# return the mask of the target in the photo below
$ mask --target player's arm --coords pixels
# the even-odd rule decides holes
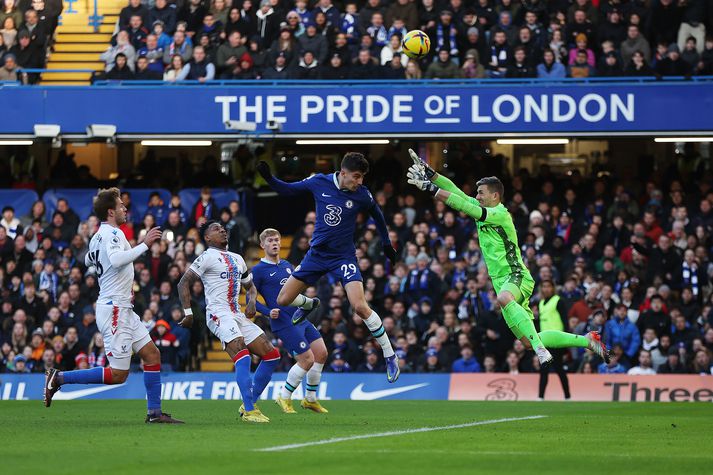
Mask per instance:
[[[190,267],[184,274],[180,280],[177,289],[184,314],[184,318],[179,323],[179,325],[185,328],[191,328],[193,321],[193,314],[191,306],[191,297],[190,290],[195,282],[202,278]]]
[[[118,237],[114,236],[108,241],[107,250],[107,255],[112,266],[116,268],[124,266],[133,262],[149,249],[154,242],[160,239],[162,232],[159,227],[154,227],[146,233],[143,241],[136,246],[128,250],[124,250]]]
[[[392,265],[396,263],[396,252],[390,240],[387,225],[383,214],[379,206],[374,202],[372,207],[368,210],[374,220],[378,231],[381,237],[384,254],[391,261]]]
[[[246,316],[249,318],[254,318],[256,314],[257,289],[253,282],[252,278],[252,274],[248,271],[241,280],[241,283],[246,293]]]
[[[445,203],[454,210],[462,212],[476,220],[484,221],[487,212],[475,199],[466,195],[463,197],[455,193],[442,189],[436,184],[432,182],[424,175],[419,173],[417,170],[409,169],[407,174],[409,183],[424,191],[431,193],[436,199]]]
[[[439,174],[416,154],[412,149],[409,149],[409,154],[413,161],[413,163],[409,169],[410,170],[426,176],[426,178],[441,189],[457,195],[464,199],[470,198],[466,193],[461,190],[449,179]]]
[[[282,195],[296,195],[301,193],[310,192],[310,188],[305,180],[289,183],[278,179],[272,175],[269,165],[264,161],[260,161],[256,167],[256,169],[274,191]]]

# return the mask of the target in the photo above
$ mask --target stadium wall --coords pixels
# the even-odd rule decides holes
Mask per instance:
[[[295,83],[264,85],[171,86],[31,87],[0,87],[0,99],[5,113],[0,116],[0,135],[32,135],[34,124],[59,124],[62,134],[85,134],[89,124],[109,124],[117,126],[117,135],[147,136],[152,134],[233,135],[239,133],[225,125],[231,121],[256,122],[258,136],[331,135],[338,129],[344,135],[424,135],[428,134],[479,135],[517,133],[541,134],[564,133],[584,135],[619,135],[684,131],[713,131],[713,115],[702,112],[713,109],[713,80],[702,79],[688,82],[614,82],[561,83],[455,82],[362,84],[354,83],[329,84]],[[281,122],[280,130],[268,130],[269,120]]]
[[[397,384],[389,384],[382,374],[335,374],[325,373],[320,384],[319,397],[323,400],[447,400],[532,401],[537,399],[538,374],[511,375],[502,373],[482,374],[402,374]],[[687,375],[658,375],[646,376],[569,374],[572,401],[606,401],[713,402],[713,378],[709,376]],[[232,373],[171,373],[163,375],[162,397],[166,400],[239,399],[240,393]],[[54,400],[95,399],[146,399],[142,373],[132,373],[125,384],[115,386],[85,385],[69,386],[55,395]],[[44,376],[40,374],[17,375],[0,375],[0,400],[41,400]],[[275,374],[262,396],[263,400],[276,398],[284,382],[285,374]],[[548,387],[547,400],[564,400],[558,380],[552,375]],[[295,398],[303,398],[301,386],[294,394]]]

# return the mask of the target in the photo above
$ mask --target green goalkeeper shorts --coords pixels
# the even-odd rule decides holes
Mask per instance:
[[[498,294],[502,291],[508,291],[513,294],[517,303],[521,305],[528,313],[533,320],[534,316],[530,308],[529,301],[533,293],[535,285],[535,281],[527,271],[522,273],[515,273],[500,277],[492,278],[493,287]]]

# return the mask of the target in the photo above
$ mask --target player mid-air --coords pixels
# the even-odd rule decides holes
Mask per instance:
[[[424,191],[428,191],[438,200],[443,202],[453,209],[464,213],[476,221],[480,245],[505,321],[513,333],[527,347],[535,350],[541,364],[549,364],[553,358],[547,348],[581,347],[591,350],[608,362],[609,354],[598,332],[594,331],[582,336],[555,330],[548,330],[537,333],[533,320],[534,316],[529,306],[529,300],[534,289],[535,282],[522,259],[512,218],[508,210],[503,204],[504,186],[497,177],[487,177],[477,181],[477,198],[472,198],[455,186],[451,180],[437,173],[413,151],[408,149],[413,162],[407,173],[409,183]]]
[[[125,223],[127,211],[120,197],[120,192],[116,187],[99,191],[94,200],[94,211],[102,223],[91,241],[84,261],[87,267],[94,266],[98,279],[100,291],[96,305],[96,323],[102,334],[110,367],[60,372],[55,369],[49,369],[46,374],[44,390],[44,405],[50,407],[54,394],[65,384],[123,384],[128,377],[132,352],[138,354],[143,364],[148,410],[146,423],[183,423],[161,411],[161,394],[160,353],[138,315],[133,312],[134,261],[147,251],[154,242],[160,239],[162,232],[157,226],[147,232],[142,242],[132,248],[119,226]]]
[[[329,412],[316,400],[322,371],[328,355],[326,346],[321,334],[310,321],[305,320],[293,325],[291,321],[297,307],[281,307],[277,305],[278,294],[294,270],[290,263],[280,259],[281,235],[276,229],[267,228],[259,236],[260,245],[264,251],[264,257],[252,269],[254,285],[265,300],[266,306],[257,301],[257,310],[269,318],[273,333],[282,340],[284,348],[291,352],[297,361],[288,373],[286,381],[276,402],[284,412],[289,414],[296,413],[292,405],[292,394],[306,375],[305,396],[301,403],[302,407],[321,414]]]
[[[370,308],[366,302],[361,274],[357,263],[354,236],[357,217],[362,210],[368,212],[373,218],[382,240],[384,254],[394,263],[397,254],[391,243],[383,214],[367,188],[362,184],[369,167],[368,162],[362,154],[349,152],[343,157],[339,171],[332,174],[316,174],[299,182],[287,183],[273,177],[268,164],[262,160],[257,166],[257,170],[273,190],[282,195],[292,195],[310,192],[315,198],[317,220],[309,251],[284,284],[277,297],[276,305],[298,307],[293,316],[293,323],[299,323],[315,305],[315,300],[302,295],[307,287],[313,285],[324,275],[330,273],[341,280],[352,309],[364,322],[381,347],[386,362],[387,380],[392,383],[396,381],[400,373],[398,361],[379,315]]]
[[[242,421],[260,423],[269,422],[269,418],[264,415],[255,404],[270,380],[273,372],[280,360],[280,353],[273,346],[259,327],[247,318],[255,317],[257,292],[252,282],[252,275],[242,257],[227,250],[228,233],[220,223],[210,221],[201,226],[201,233],[208,248],[192,263],[179,282],[178,290],[185,317],[179,323],[182,327],[189,328],[193,325],[190,290],[195,280],[202,280],[206,298],[206,322],[209,329],[222,343],[225,350],[233,361],[235,368],[235,378],[241,393],[243,403],[239,411]],[[259,356],[261,360],[251,381],[250,373],[251,361],[250,352]],[[241,285],[246,289],[246,314],[241,313],[239,301]]]

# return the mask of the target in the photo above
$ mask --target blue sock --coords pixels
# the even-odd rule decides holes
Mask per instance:
[[[252,381],[250,377],[250,365],[251,361],[249,353],[247,349],[243,349],[233,359],[235,367],[235,378],[240,389],[243,402],[246,411],[250,411],[254,410],[253,399]]]
[[[268,383],[270,382],[272,375],[280,360],[280,355],[279,350],[273,348],[273,351],[264,356],[257,368],[253,380],[253,403],[257,402]]]
[[[100,384],[104,383],[104,368],[100,367],[82,370],[66,371],[61,373],[62,384]]]
[[[144,365],[144,381],[147,397],[147,406],[149,415],[160,415],[161,411],[161,383],[160,364],[155,365]]]

